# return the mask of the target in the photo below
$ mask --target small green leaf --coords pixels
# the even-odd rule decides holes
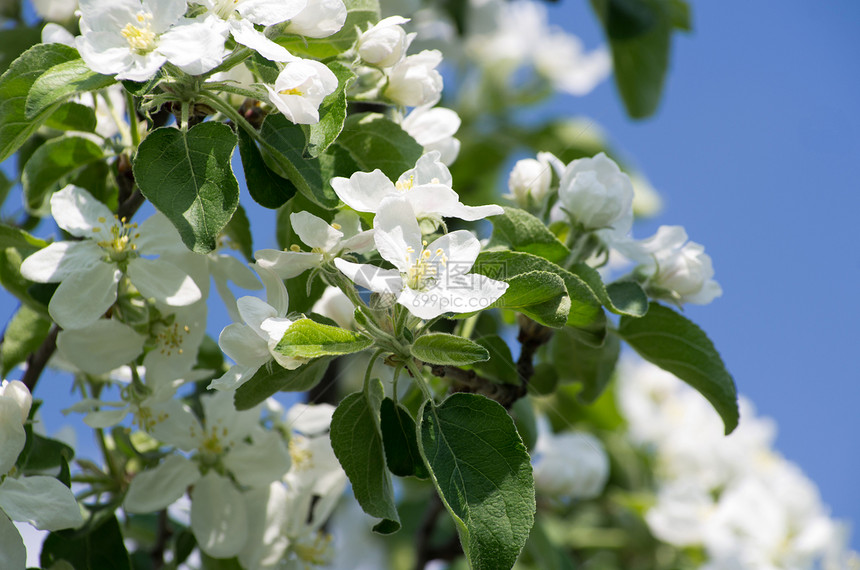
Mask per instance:
[[[383,397],[383,387],[378,379],[368,385],[366,391],[353,393],[342,400],[333,414],[330,433],[332,448],[351,483],[356,499],[367,514],[384,520],[373,529],[383,534],[395,532],[401,527],[395,501],[393,486],[386,464],[380,421],[380,410]]]
[[[81,570],[132,570],[129,555],[124,543],[122,531],[115,515],[110,515],[100,524],[86,533],[69,530],[51,532],[44,541],[40,556],[40,565],[44,568],[50,568],[62,561],[67,561],[73,568]]]
[[[47,301],[42,302],[33,295],[36,286],[21,275],[20,267],[24,257],[33,252],[13,247],[0,248],[0,283],[6,290],[32,309],[41,314],[46,318],[50,318],[47,309]],[[28,251],[23,257],[20,251]]]
[[[349,116],[346,120],[342,131],[336,142],[337,145],[347,150],[361,171],[368,172],[378,168],[390,179],[395,180],[404,172],[412,168],[423,153],[423,148],[396,123],[380,114],[374,113],[363,113]]]
[[[571,267],[570,271],[580,277],[591,289],[604,306],[615,314],[639,317],[643,316],[648,310],[648,300],[647,296],[639,284],[631,281],[620,281],[605,285],[598,272],[593,268],[584,263],[580,263]]]
[[[394,474],[403,477],[414,476],[420,479],[428,478],[429,474],[420,454],[418,447],[416,424],[409,412],[402,404],[396,403],[391,398],[385,398],[382,402],[380,411],[381,429],[386,459],[389,470]]]
[[[410,348],[410,352],[415,358],[430,364],[459,366],[487,360],[491,357],[486,348],[468,339],[459,336],[442,333],[431,333],[419,337]]]
[[[311,389],[321,381],[331,361],[331,358],[320,358],[293,370],[285,369],[273,362],[270,366],[263,366],[244,384],[237,389],[234,398],[234,403],[237,410],[248,410],[263,402],[269,397],[280,391],[303,392]]]
[[[454,519],[464,551],[473,570],[492,570],[512,567],[524,545],[533,524],[536,505],[530,458],[515,428],[513,421],[501,405],[482,396],[457,392],[437,406],[431,401],[424,402],[420,412],[419,435],[422,455],[429,468],[433,482],[446,508]]]
[[[47,470],[54,469],[61,466],[63,461],[71,461],[74,457],[74,450],[66,444],[57,440],[41,436],[37,434],[32,434],[32,441],[28,450],[26,460],[22,466],[22,470],[27,473],[36,474]]]
[[[18,249],[22,255],[27,256],[47,246],[48,242],[32,235],[21,229],[0,223],[0,250],[12,247]]]
[[[45,127],[66,131],[94,132],[97,125],[97,120],[94,108],[70,101],[59,106],[48,118],[45,123]]]
[[[59,190],[61,181],[79,172],[88,165],[104,158],[101,147],[92,141],[81,137],[65,136],[49,140],[35,151],[23,168],[22,183],[27,208],[32,212],[47,212],[47,203],[54,191]]]
[[[247,188],[254,201],[266,208],[274,209],[280,207],[296,194],[296,187],[288,180],[280,176],[269,168],[263,159],[259,149],[251,136],[243,130],[238,131],[238,144]]]
[[[333,326],[321,324],[307,318],[302,318],[293,323],[287,330],[275,349],[279,353],[291,358],[314,358],[322,356],[348,354],[361,351],[372,345],[372,340],[358,333]]]
[[[696,389],[710,402],[723,419],[726,434],[731,433],[737,425],[739,416],[736,387],[719,354],[711,341],[699,327],[672,309],[652,302],[647,314],[640,318],[621,317],[617,333],[645,359],[670,372]]]
[[[38,312],[23,304],[10,320],[3,334],[3,339],[0,345],[0,375],[4,378],[16,366],[25,361],[29,354],[36,351],[47,336],[52,323]]]
[[[566,246],[550,231],[543,222],[531,214],[523,210],[505,206],[505,214],[492,217],[493,231],[488,247],[505,246],[515,251],[527,252],[544,258],[553,262],[560,262],[566,259],[570,252]]]
[[[337,56],[351,48],[357,39],[359,31],[365,31],[367,27],[379,21],[380,15],[379,0],[345,0],[344,4],[347,10],[346,20],[340,31],[326,38],[314,38],[291,35],[279,37],[275,41],[289,50],[294,55],[316,59],[325,59]]]
[[[511,308],[520,312],[539,323],[549,327],[556,328],[564,326],[567,322],[571,307],[571,302],[563,279],[558,275],[545,271],[530,271],[504,279],[509,286],[505,294],[491,306],[501,308]]]
[[[351,69],[338,62],[332,62],[327,65],[338,79],[338,89],[326,97],[319,106],[319,122],[305,127],[307,138],[307,146],[304,153],[311,158],[316,158],[330,146],[338,137],[342,131],[347,114],[346,89],[356,76]]]
[[[78,52],[73,48],[60,44],[37,44],[19,56],[0,78],[0,162],[4,161],[16,151],[41,125],[59,106],[59,102],[50,106],[37,115],[29,118],[25,113],[26,100],[32,86],[44,72],[56,65],[78,59]]]
[[[74,95],[105,88],[117,82],[113,77],[99,74],[91,70],[81,58],[57,64],[46,70],[34,83],[28,94],[25,106],[26,118],[31,119],[43,112],[45,109]]]
[[[133,166],[135,178],[144,196],[174,224],[186,246],[197,253],[208,253],[216,248],[218,236],[228,223],[238,204],[239,188],[231,166],[231,156],[236,144],[236,136],[226,124],[215,122],[203,122],[185,132],[171,127],[162,127],[149,134],[140,145]]]
[[[513,277],[535,271],[552,273],[560,277],[564,282],[570,301],[570,310],[567,316],[567,324],[571,326],[584,327],[594,323],[602,315],[601,303],[589,287],[580,277],[541,257],[524,252],[500,251],[481,252],[477,259],[473,271],[492,278],[510,282]]]
[[[555,334],[550,343],[550,349],[553,364],[560,380],[564,382],[580,382],[583,387],[578,396],[583,403],[591,404],[602,394],[612,377],[620,351],[620,341],[613,335],[608,335],[601,346],[595,347],[582,341],[577,329],[565,328]]]

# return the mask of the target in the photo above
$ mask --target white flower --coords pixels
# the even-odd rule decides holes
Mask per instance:
[[[511,200],[521,208],[530,209],[543,203],[551,188],[553,169],[560,178],[565,166],[553,154],[546,152],[539,152],[536,159],[527,158],[519,160],[514,166],[509,177],[508,186],[510,194],[502,196]]]
[[[312,307],[311,311],[334,320],[341,327],[347,329],[352,329],[355,325],[354,312],[356,308],[346,295],[337,287],[327,287],[319,299]]]
[[[575,160],[566,166],[560,180],[558,207],[562,208],[572,220],[587,230],[610,228],[617,234],[627,234],[632,224],[632,204],[634,193],[629,177],[620,170],[616,163],[601,152],[592,158],[584,158]]]
[[[573,432],[551,433],[548,426],[544,425],[539,435],[534,454],[534,476],[536,489],[551,496],[576,499],[590,499],[601,495],[609,476],[609,459],[600,440],[590,434],[583,432]]]
[[[78,6],[78,0],[32,0],[33,7],[38,15],[45,20],[51,22],[67,22],[72,18]]]
[[[290,456],[280,436],[273,432],[264,431],[259,424],[259,407],[239,413],[234,409],[232,392],[202,396],[201,401],[204,412],[204,422],[200,422],[187,407],[163,423],[159,438],[183,450],[194,452],[190,459],[180,455],[171,455],[155,468],[137,474],[131,482],[124,503],[127,512],[142,513],[163,509],[184,495],[188,487],[194,485],[191,494],[191,529],[200,547],[206,554],[218,558],[230,558],[242,551],[249,536],[248,522],[249,516],[245,498],[237,486],[260,488],[280,479],[290,468]]]
[[[42,43],[59,43],[71,47],[75,47],[75,37],[64,27],[58,24],[49,21],[43,28],[41,34],[41,39]]]
[[[383,93],[386,97],[397,104],[409,107],[433,104],[439,100],[443,87],[443,80],[441,74],[435,69],[442,62],[442,54],[437,50],[425,50],[419,53],[405,57],[395,64],[388,72],[388,85]]]
[[[290,219],[293,230],[304,243],[312,248],[310,252],[303,252],[298,245],[293,245],[289,251],[266,249],[255,252],[255,257],[259,266],[272,269],[283,279],[292,278],[308,270],[330,262],[336,257],[345,252],[365,253],[373,248],[373,230],[361,231],[360,220],[355,212],[344,211],[337,214],[331,224],[308,212],[302,211],[290,214]]]
[[[417,162],[415,167],[403,173],[395,185],[378,169],[370,173],[356,172],[350,178],[336,177],[331,180],[332,187],[340,199],[354,210],[361,212],[376,212],[386,197],[403,197],[410,203],[418,220],[429,219],[437,225],[442,217],[454,217],[469,221],[473,221],[505,212],[500,206],[492,205],[473,207],[462,204],[456,192],[451,188],[452,178],[449,170],[440,160],[440,153],[433,151],[422,156]]]
[[[430,244],[422,240],[422,234],[409,201],[401,196],[384,200],[374,221],[376,246],[381,256],[394,265],[396,269],[383,269],[370,265],[351,263],[339,258],[334,261],[336,267],[359,285],[376,292],[396,294],[398,302],[419,318],[432,319],[447,312],[456,313],[472,312],[488,307],[506,291],[507,284],[476,274],[468,274],[480,251],[480,243],[474,235],[464,229],[443,235]]]
[[[79,526],[83,521],[76,501],[69,488],[53,477],[43,476],[16,477],[10,474],[26,442],[26,434],[23,426],[28,417],[33,398],[26,386],[20,381],[4,381],[0,385],[0,477],[5,476],[0,484],[0,568],[25,568],[26,552],[21,536],[12,521],[26,522],[41,530],[57,530]]]
[[[450,165],[455,161],[460,149],[460,141],[454,137],[461,124],[461,120],[458,114],[450,109],[426,105],[414,108],[401,122],[401,127],[424,148],[425,154],[437,150],[440,154],[440,161],[446,165]]]
[[[644,264],[635,270],[646,277],[646,287],[653,296],[669,300],[679,305],[690,303],[702,305],[710,303],[713,299],[722,295],[722,290],[719,284],[713,279],[714,271],[711,258],[704,251],[704,246],[688,240],[687,234],[682,226],[661,226],[652,237],[621,247],[622,253]]]
[[[391,67],[402,59],[414,34],[407,35],[401,26],[410,20],[399,16],[390,16],[380,21],[360,34],[357,46],[359,55],[365,62],[382,67]]]
[[[70,185],[52,195],[50,202],[53,216],[58,226],[81,240],[56,242],[26,258],[21,266],[21,274],[29,280],[42,283],[60,283],[49,304],[49,312],[57,324],[64,328],[82,328],[97,321],[117,299],[117,285],[125,275],[145,298],[151,298],[170,306],[185,306],[201,300],[201,292],[192,279],[179,268],[164,260],[144,258],[142,254],[160,253],[162,242],[179,243],[177,235],[157,235],[149,231],[148,221],[139,226],[115,218],[107,207],[82,188]]]
[[[187,8],[185,0],[80,0],[82,36],[76,38],[76,45],[87,66],[97,72],[135,81],[144,81],[152,77],[165,62],[169,61],[187,73],[196,75],[210,70],[220,64],[226,52],[224,45],[227,33],[227,26],[212,19],[197,21],[182,18]]]
[[[312,38],[321,38],[331,36],[342,28],[346,20],[347,10],[342,0],[314,0],[309,2],[302,11],[291,19],[284,31]]]
[[[329,68],[320,62],[313,60],[300,59],[287,64],[278,76],[273,87],[268,85],[265,86],[269,93],[270,102],[291,121],[297,124],[314,124],[319,122],[319,106],[324,98],[335,91],[338,86],[337,78]]]
[[[548,78],[559,91],[577,96],[585,95],[590,92],[610,75],[612,67],[612,60],[608,49],[603,47],[586,54],[579,38],[561,31],[554,31],[546,35],[543,35],[534,47],[533,57],[536,70]]]
[[[269,26],[283,22],[298,15],[306,7],[306,0],[200,0],[210,14],[225,22],[229,29],[230,33],[237,42],[256,51],[269,60],[281,62],[292,61],[296,59],[288,50],[269,39],[265,34],[255,29],[254,25]]]
[[[258,298],[248,296],[240,298],[237,302],[238,310],[244,324],[234,323],[224,328],[219,337],[219,346],[236,364],[221,377],[212,381],[208,388],[219,390],[232,390],[248,380],[263,366],[269,365],[273,359],[281,366],[288,369],[295,369],[302,365],[306,360],[286,357],[274,350],[293,321],[285,318],[288,308],[288,297],[286,288],[281,280],[273,270],[258,266],[256,269],[267,290],[267,303]]]

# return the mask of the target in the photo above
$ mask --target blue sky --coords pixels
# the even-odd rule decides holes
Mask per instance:
[[[658,223],[685,225],[691,239],[705,245],[725,294],[708,307],[688,307],[685,314],[702,326],[716,344],[742,392],[754,401],[759,413],[778,420],[778,451],[799,465],[817,483],[834,516],[860,522],[860,487],[856,484],[860,461],[856,434],[860,433],[860,374],[853,359],[860,345],[857,301],[860,271],[857,231],[860,206],[860,145],[858,141],[860,92],[860,35],[856,33],[860,4],[847,0],[818,3],[795,0],[780,2],[693,2],[694,33],[676,36],[672,64],[661,108],[649,121],[633,122],[626,117],[611,82],[603,85],[585,98],[559,97],[551,111],[590,116],[606,129],[614,145],[647,174],[666,202]],[[566,1],[552,11],[555,21],[582,37],[590,48],[602,42],[587,3]],[[857,527],[851,544],[860,545]]]

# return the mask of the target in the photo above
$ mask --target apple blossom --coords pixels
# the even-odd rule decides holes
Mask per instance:
[[[502,214],[504,210],[498,205],[489,205],[474,207],[462,204],[456,192],[451,188],[452,178],[449,170],[440,160],[440,152],[432,151],[419,158],[414,168],[406,171],[399,178],[397,183],[393,183],[378,169],[370,173],[356,172],[350,178],[336,177],[331,180],[331,186],[340,199],[354,210],[361,212],[376,212],[386,197],[403,197],[410,203],[416,216],[420,220],[429,219],[437,226],[442,217],[454,217],[469,221],[474,221],[489,216]]]
[[[330,36],[341,30],[346,20],[347,10],[342,0],[311,0],[300,13],[291,18],[285,29],[286,32],[313,38],[321,38]]]
[[[619,169],[616,163],[601,152],[591,158],[584,158],[575,160],[566,166],[562,174],[559,186],[559,200],[556,205],[575,223],[587,230],[610,228],[617,234],[627,234],[632,224],[632,204],[634,192],[629,177]],[[553,217],[558,220],[565,216],[557,211]]]
[[[514,166],[509,176],[508,185],[510,193],[502,196],[511,200],[520,207],[526,209],[543,204],[549,192],[552,182],[553,170],[560,177],[564,169],[563,163],[549,152],[539,152],[536,159],[528,158],[519,160]]]
[[[208,71],[220,64],[226,52],[224,44],[228,32],[227,26],[212,19],[202,20],[191,20],[183,18],[187,8],[185,0],[80,0],[81,19],[80,24],[82,35],[76,38],[76,46],[87,66],[97,72],[135,81],[144,81],[152,77],[165,62],[169,61],[187,73],[195,75]]]
[[[398,302],[419,318],[432,319],[447,312],[466,313],[488,307],[507,290],[507,284],[476,274],[467,273],[472,267],[480,251],[480,243],[474,235],[463,229],[443,235],[428,245],[422,238],[421,231],[409,201],[404,196],[384,199],[374,221],[376,246],[381,256],[394,265],[396,269],[384,269],[370,265],[352,263],[339,258],[334,261],[336,267],[359,285],[375,292],[396,294]]]
[[[306,6],[306,0],[200,0],[209,14],[224,22],[230,33],[237,42],[254,50],[267,59],[279,62],[293,61],[297,58],[284,48],[271,40],[263,33],[255,29],[254,25],[271,26],[285,21],[298,15]]]
[[[310,252],[301,251],[300,247],[294,244],[288,251],[266,249],[255,252],[255,257],[259,266],[272,269],[284,280],[297,276],[305,271],[331,262],[335,257],[348,252],[364,253],[373,249],[373,230],[361,231],[360,218],[353,212],[344,211],[337,214],[331,224],[308,212],[303,211],[290,214],[291,225],[297,236],[306,244],[312,248]]]
[[[141,255],[162,253],[164,240],[179,248],[178,236],[172,234],[167,236],[151,233],[146,221],[138,228],[137,224],[117,219],[109,209],[84,189],[70,185],[52,195],[50,200],[52,213],[58,226],[81,240],[56,242],[26,258],[21,266],[21,274],[29,280],[42,283],[60,283],[49,304],[49,312],[60,327],[73,329],[88,326],[97,320],[116,302],[118,283],[126,276],[144,297],[151,298],[170,306],[185,306],[201,300],[201,291],[184,271],[164,260],[146,258]]]
[[[384,91],[384,95],[396,104],[409,107],[413,107],[435,103],[439,100],[443,86],[443,80],[441,75],[436,69],[442,61],[442,54],[437,50],[426,50],[403,58],[387,71],[388,84]]]
[[[407,35],[401,26],[410,20],[399,16],[391,16],[381,20],[360,34],[357,45],[358,53],[363,61],[384,68],[391,67],[402,59],[415,34]]]
[[[272,104],[291,121],[298,124],[314,124],[319,122],[319,106],[324,98],[335,91],[339,85],[337,79],[333,72],[324,64],[314,60],[299,59],[288,63],[278,76],[273,87],[268,85],[265,86],[269,93],[269,99]]]
[[[333,320],[341,327],[347,329],[352,329],[355,325],[354,312],[356,308],[346,295],[337,287],[327,287],[311,309],[311,312],[314,312]]]
[[[461,120],[458,114],[450,109],[425,105],[413,109],[401,122],[401,127],[423,147],[425,154],[437,150],[440,154],[440,161],[447,166],[455,161],[460,149],[460,141],[454,137],[461,124]]]
[[[542,36],[534,47],[533,58],[536,71],[549,79],[557,90],[576,96],[586,95],[611,74],[612,60],[608,49],[602,47],[586,54],[580,39],[564,32],[555,31]]]
[[[609,476],[609,459],[600,440],[586,432],[573,432],[551,433],[546,424],[539,435],[534,452],[534,475],[536,490],[552,496],[576,499],[590,499],[601,495]]]

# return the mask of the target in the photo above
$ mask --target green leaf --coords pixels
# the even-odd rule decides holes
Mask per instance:
[[[615,81],[628,113],[632,118],[644,118],[654,114],[659,104],[669,64],[672,35],[676,28],[685,30],[690,28],[689,5],[681,0],[592,0],[592,5],[603,25],[611,48]]]
[[[29,447],[26,459],[22,466],[22,470],[27,473],[33,474],[37,474],[44,471],[54,469],[61,466],[64,460],[68,462],[74,458],[74,450],[66,444],[57,440],[41,436],[37,434],[33,434],[31,445]]]
[[[237,389],[234,398],[234,403],[237,410],[248,410],[263,402],[269,397],[280,391],[303,392],[311,389],[321,381],[331,361],[331,358],[320,358],[293,370],[285,369],[273,362],[270,366],[263,366],[244,384]]]
[[[482,362],[477,362],[470,366],[480,375],[502,383],[507,383],[516,385],[520,384],[518,371],[512,357],[510,349],[505,341],[498,335],[487,335],[475,340],[475,343],[485,348],[489,355],[489,360]]]
[[[422,455],[430,470],[432,480],[446,508],[454,519],[464,551],[473,570],[487,570],[512,567],[525,543],[534,522],[535,504],[534,486],[530,459],[510,417],[501,405],[482,396],[457,392],[437,406],[430,400],[423,404],[420,413],[419,433]]]
[[[491,306],[501,308],[511,308],[520,312],[539,323],[554,328],[563,327],[567,322],[571,307],[571,302],[563,279],[558,275],[545,271],[530,271],[504,279],[509,286],[505,294]]]
[[[305,155],[311,158],[316,158],[330,146],[339,136],[343,128],[347,113],[346,89],[356,76],[351,69],[338,62],[332,62],[327,65],[338,79],[338,89],[324,98],[319,108],[320,119],[318,123],[304,126],[307,138],[307,146],[305,150]]]
[[[186,246],[197,253],[207,253],[216,249],[218,236],[227,224],[237,207],[239,195],[238,184],[231,168],[231,156],[236,144],[236,136],[226,124],[215,122],[203,122],[185,132],[171,127],[162,127],[150,133],[140,145],[133,166],[134,176],[144,196],[174,224]]]
[[[515,251],[520,251],[534,254],[553,262],[563,262],[570,253],[569,249],[550,231],[543,222],[531,214],[523,210],[505,206],[505,214],[492,217],[493,231],[488,247],[505,246]]]
[[[32,86],[45,71],[56,65],[80,58],[74,48],[59,44],[39,44],[26,51],[17,59],[12,64],[0,78],[0,162],[4,161],[20,147],[59,106],[59,103],[52,105],[33,117],[27,117],[25,110],[26,100]]]
[[[70,530],[51,532],[44,541],[40,556],[40,565],[45,569],[64,560],[77,570],[131,570],[129,555],[123,541],[123,535],[115,515],[111,515],[88,533],[84,534]]]
[[[287,330],[275,349],[279,353],[291,358],[314,358],[322,356],[348,354],[364,350],[373,344],[372,340],[358,333],[333,326],[318,323],[308,318],[302,318],[293,323]]]
[[[267,164],[280,175],[292,182],[301,193],[314,202],[328,209],[336,207],[339,201],[329,183],[331,177],[342,173],[348,176],[347,172],[354,164],[339,167],[338,161],[343,159],[342,155],[327,154],[315,159],[305,159],[303,153],[306,143],[306,138],[301,126],[291,123],[282,114],[270,114],[265,119],[259,133],[264,142],[264,159],[268,159]]]
[[[333,414],[330,433],[332,448],[351,483],[356,499],[367,514],[384,520],[374,527],[375,531],[384,534],[395,532],[401,527],[395,501],[393,486],[386,464],[380,421],[380,410],[383,397],[383,388],[379,379],[369,383],[364,392],[356,392],[343,399]]]
[[[45,109],[74,95],[86,92],[103,89],[117,82],[113,77],[99,74],[92,70],[79,58],[52,66],[39,76],[30,90],[25,105],[25,114],[27,118],[31,119],[43,112]]]
[[[48,212],[48,201],[52,193],[60,189],[61,181],[79,172],[88,165],[104,158],[101,147],[92,141],[81,137],[63,136],[48,141],[37,149],[23,168],[22,183],[27,209],[33,212]]]
[[[579,263],[571,267],[570,271],[580,277],[591,289],[600,301],[607,309],[616,314],[637,317],[643,316],[648,311],[648,300],[647,296],[638,283],[630,281],[618,281],[605,286],[598,272],[593,268],[584,263]]]
[[[423,148],[396,123],[377,113],[363,113],[349,116],[346,120],[342,131],[336,142],[337,145],[347,150],[361,171],[368,172],[378,168],[390,179],[395,180],[404,172],[412,168],[423,153]]]
[[[723,419],[726,434],[732,432],[737,425],[739,417],[736,386],[712,342],[700,328],[685,317],[665,306],[652,302],[647,314],[640,318],[621,317],[617,333],[645,359],[670,372],[696,389],[710,402]]]
[[[555,334],[550,343],[550,350],[553,364],[560,380],[564,382],[579,382],[582,386],[582,391],[577,395],[583,403],[591,404],[603,393],[613,375],[620,351],[620,341],[613,335],[608,335],[601,346],[595,347],[582,341],[576,329],[566,328]]]
[[[29,354],[36,351],[47,336],[52,323],[38,312],[23,304],[13,316],[6,327],[0,347],[0,374],[4,379],[15,366],[25,361]]]
[[[280,176],[269,168],[263,159],[259,149],[251,136],[241,128],[238,133],[238,144],[247,188],[254,201],[264,207],[272,209],[280,207],[296,194],[296,187],[288,180]]]
[[[501,279],[508,282],[516,276],[535,271],[552,273],[560,277],[564,282],[570,301],[570,310],[567,316],[567,324],[571,326],[584,327],[590,325],[600,318],[602,311],[600,302],[590,288],[580,277],[541,257],[524,252],[495,251],[481,253],[478,257],[472,271],[496,279]],[[510,293],[506,292],[502,299]],[[518,285],[518,291],[522,290]]]
[[[379,0],[345,0],[344,3],[347,9],[347,18],[342,28],[337,33],[325,38],[309,38],[293,35],[278,37],[275,41],[289,50],[294,55],[316,59],[325,59],[337,56],[351,48],[357,39],[359,31],[365,31],[369,25],[374,24],[379,21],[380,15]]]
[[[23,52],[41,41],[41,25],[30,27],[19,25],[17,26],[0,30],[0,74],[6,71],[13,61],[19,57]]]
[[[380,412],[381,429],[386,459],[389,470],[394,474],[403,477],[414,476],[420,479],[425,479],[429,477],[429,473],[421,457],[418,447],[416,424],[409,412],[402,404],[396,403],[391,398],[385,398],[382,402]]]
[[[232,245],[238,248],[249,264],[254,262],[253,253],[253,242],[250,227],[250,222],[243,207],[239,205],[224,230],[224,234],[230,238]]]
[[[70,101],[59,106],[48,118],[45,123],[45,127],[66,131],[94,132],[97,125],[97,120],[94,108]]]
[[[32,235],[21,229],[0,223],[0,250],[11,247],[18,249],[23,256],[27,256],[47,246],[48,242]]]
[[[29,252],[23,256],[18,248],[12,247],[0,248],[0,283],[6,290],[32,309],[40,313],[43,317],[50,318],[47,309],[47,301],[42,302],[32,295],[35,286],[20,274],[20,267],[23,259]]]
[[[415,340],[410,349],[411,354],[417,359],[430,364],[460,366],[480,361],[487,361],[490,357],[486,348],[468,339],[459,336],[442,333],[431,333],[422,336]]]

